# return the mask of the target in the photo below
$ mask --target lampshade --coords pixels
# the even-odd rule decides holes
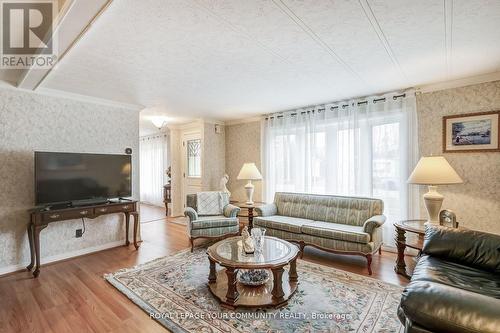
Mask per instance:
[[[417,164],[407,182],[413,184],[432,185],[458,184],[464,182],[443,156],[431,156],[429,157],[422,157]]]
[[[262,175],[261,174],[254,163],[244,163],[244,164],[239,173],[237,177],[237,179],[242,180],[258,180],[262,179]]]

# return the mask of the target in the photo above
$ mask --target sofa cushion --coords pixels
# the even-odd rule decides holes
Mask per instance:
[[[327,222],[314,221],[303,224],[301,228],[301,232],[305,234],[326,238],[354,242],[358,243],[367,244],[370,240],[370,234],[363,232],[363,227]]]
[[[461,264],[489,271],[500,274],[500,235],[459,228],[459,229],[440,226],[429,226],[426,230],[424,243],[422,252],[431,256],[441,258]]]
[[[234,226],[238,225],[238,220],[236,217],[232,218],[228,218],[224,216],[204,216],[199,218],[196,220],[191,222],[191,229],[195,230],[196,229],[205,229],[212,228],[227,227]]]
[[[414,270],[412,277],[412,281],[423,281],[439,283],[458,288],[500,299],[500,275],[448,261],[443,260],[435,257],[424,255],[419,260]]]
[[[290,217],[289,216],[273,215],[274,216],[258,217],[254,217],[254,225],[266,228],[276,229],[299,234],[301,233],[301,228],[305,223],[309,223],[313,222],[312,220]]]
[[[500,318],[499,314],[500,304],[500,300],[492,297],[449,286],[444,284],[426,281],[414,281],[412,280],[403,291],[400,306],[406,318],[419,325],[433,332],[465,333],[488,332],[498,332],[498,327],[500,327]]]
[[[195,238],[200,237],[220,237],[225,236],[229,234],[238,234],[239,232],[239,225],[232,225],[234,226],[220,227],[216,228],[194,229],[190,230],[190,237]]]

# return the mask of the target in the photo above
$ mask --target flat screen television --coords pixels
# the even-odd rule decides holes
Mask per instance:
[[[35,152],[35,197],[36,205],[44,205],[70,202],[75,204],[79,201],[104,200],[115,198],[131,197],[131,155],[79,153],[43,152]]]

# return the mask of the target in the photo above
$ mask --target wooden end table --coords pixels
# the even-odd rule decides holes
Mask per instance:
[[[231,309],[239,307],[261,308],[266,307],[278,308],[286,305],[298,287],[298,276],[296,268],[296,260],[300,252],[297,246],[281,239],[265,236],[262,254],[245,254],[242,245],[242,237],[238,236],[222,240],[208,248],[207,252],[210,263],[210,271],[208,279],[208,287],[212,294],[218,299],[222,306]],[[273,275],[264,285],[257,287],[250,287],[237,282],[237,274],[240,269],[270,269]],[[217,272],[216,263],[225,268]],[[287,265],[291,266],[288,271],[283,268]]]
[[[169,213],[168,204],[172,202],[171,191],[171,184],[169,183],[163,186],[163,201],[165,206],[166,212],[165,216],[169,216]]]
[[[257,208],[261,207],[265,205],[265,203],[261,202],[254,202],[253,204],[249,204],[245,202],[236,202],[233,204],[242,209],[247,209],[248,213],[248,215],[238,214],[239,217],[244,217],[248,218],[248,228],[250,232],[253,227],[253,221],[254,213],[254,209]]]
[[[404,276],[410,280],[411,276],[408,272],[407,273],[405,259],[404,255],[406,247],[418,250],[419,254],[422,249],[425,232],[425,224],[426,220],[418,220],[405,220],[395,223],[396,232],[396,236],[395,240],[397,248],[398,253],[397,258],[396,265],[394,269],[396,273]],[[418,234],[418,241],[415,243],[408,243],[406,237],[406,232],[411,233]]]

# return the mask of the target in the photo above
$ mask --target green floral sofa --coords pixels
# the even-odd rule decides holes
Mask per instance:
[[[381,226],[386,221],[383,212],[383,200],[371,198],[334,196],[277,192],[273,203],[255,209],[260,216],[254,218],[253,226],[266,229],[266,235],[272,236],[298,243],[303,251],[305,246],[311,246],[331,252],[340,254],[359,255],[366,257],[369,275],[372,274],[371,265],[372,255],[379,251],[383,242]]]

